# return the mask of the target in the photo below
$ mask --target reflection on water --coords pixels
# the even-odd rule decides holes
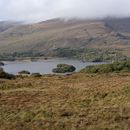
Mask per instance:
[[[20,71],[23,70],[27,70],[31,72],[31,73],[35,73],[38,72],[42,74],[48,74],[52,73],[52,69],[56,67],[58,63],[59,64],[64,63],[66,64],[73,65],[76,67],[76,71],[78,71],[85,67],[89,65],[99,64],[103,64],[101,62],[99,63],[87,62],[83,62],[79,60],[69,59],[50,59],[46,60],[41,60],[30,62],[32,61],[17,61],[9,62],[5,62],[5,66],[3,67],[5,71],[9,73],[16,74]]]

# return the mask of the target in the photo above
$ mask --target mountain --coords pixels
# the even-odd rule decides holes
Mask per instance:
[[[109,18],[104,20],[106,24],[106,27],[108,24],[108,27],[117,32],[119,32],[130,33],[130,18],[122,18],[118,19],[120,18],[116,19],[118,18],[113,19],[115,18],[111,19],[113,18]]]
[[[8,30],[8,29],[20,24],[19,22],[15,22],[7,21],[0,21],[0,32],[4,32],[4,31]]]
[[[50,55],[53,54],[54,50],[59,49],[69,48],[71,50],[81,50],[86,48],[87,49],[115,49],[119,50],[124,54],[128,56],[130,56],[130,18],[124,18],[120,19],[112,18],[107,18],[109,19],[99,20],[81,20],[77,19],[65,20],[67,21],[60,19],[54,19],[41,22],[32,24],[16,24],[12,23],[0,22],[0,53],[16,53],[14,52],[23,53],[31,52],[36,53],[42,53],[46,55]]]

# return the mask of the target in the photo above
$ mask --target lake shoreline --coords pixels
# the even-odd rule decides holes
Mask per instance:
[[[40,60],[46,60],[54,58],[55,57],[18,57],[12,60],[7,59],[3,60],[0,61],[5,62],[7,61],[9,62],[18,61],[27,61]]]
[[[63,64],[74,65],[72,66],[76,67],[76,72],[77,72],[86,67],[86,66],[99,64],[103,64],[106,62],[84,62],[80,60],[64,58],[50,58],[46,59],[42,58],[42,59],[40,58],[38,59],[33,60],[27,59],[22,60],[8,61],[4,61],[4,64],[3,69],[7,72],[12,74],[16,74],[21,71],[24,70],[26,70],[32,73],[50,74],[52,74],[52,70],[59,64]]]
[[[96,61],[90,60],[92,59],[88,60],[85,60],[80,58],[72,57],[58,57],[52,56],[54,57],[48,56],[41,56],[37,57],[14,57],[14,59],[10,59],[6,58],[0,59],[1,62],[7,62],[20,61],[29,61],[27,62],[33,61],[31,62],[36,61],[42,60],[55,59],[65,59],[74,60],[78,60],[84,62],[93,62],[94,63],[99,62],[103,63],[101,62],[111,62],[111,60]]]
[[[5,63],[6,66],[6,63],[11,63],[24,62],[28,63],[35,62],[47,61],[54,60],[70,60],[79,61],[84,63],[88,62],[95,63],[97,62],[89,61],[83,61],[79,59],[74,58],[60,57],[42,57],[32,58],[32,59],[28,57],[26,58],[18,58],[14,60],[2,60],[1,62]],[[99,61],[98,63],[100,63]],[[103,63],[102,61],[101,63]]]

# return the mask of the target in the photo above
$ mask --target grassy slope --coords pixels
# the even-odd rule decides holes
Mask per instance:
[[[44,22],[34,24],[17,26],[8,29],[1,33],[0,34],[0,53],[5,52],[25,52],[29,51],[38,52],[42,52],[51,54],[52,50],[58,48],[65,48],[67,47],[75,49],[84,48],[120,48],[122,49],[128,54],[130,47],[130,39],[125,38],[127,39],[122,38],[122,35],[130,34],[127,30],[127,34],[123,32],[123,34],[119,35],[117,34],[116,29],[113,29],[110,27],[108,25],[109,23],[112,27],[111,22],[107,22],[107,27],[104,21],[90,20],[92,21],[82,20],[72,20],[65,22],[61,20],[57,19],[56,20],[52,20]],[[116,28],[118,28],[121,26],[119,25],[120,26]]]
[[[130,74],[108,74],[104,75],[84,74],[79,73],[68,76],[44,76],[40,78],[18,78],[15,80],[10,81],[0,80],[0,130],[96,130],[120,130],[129,129],[130,127]]]

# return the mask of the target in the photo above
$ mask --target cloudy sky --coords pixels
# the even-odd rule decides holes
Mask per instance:
[[[130,15],[130,0],[0,0],[0,20],[15,20],[20,21],[35,22],[53,18],[61,17],[64,18],[101,18],[110,16],[113,17],[129,17]]]

